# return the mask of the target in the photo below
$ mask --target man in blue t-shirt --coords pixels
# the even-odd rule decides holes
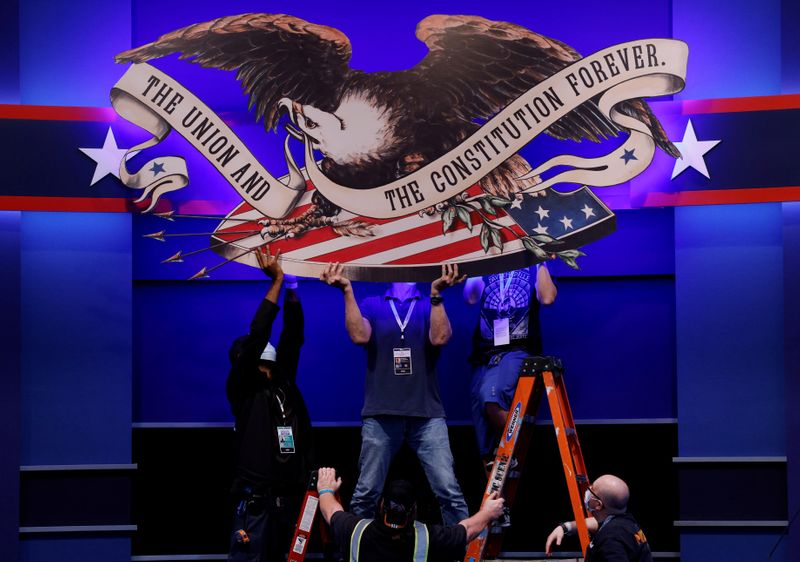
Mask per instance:
[[[440,505],[445,525],[456,524],[468,516],[467,506],[455,476],[443,406],[440,398],[436,370],[440,347],[448,342],[453,332],[443,304],[441,291],[465,279],[459,278],[457,265],[442,266],[442,275],[431,284],[430,299],[423,298],[414,283],[393,283],[384,296],[367,298],[359,305],[341,264],[329,264],[320,276],[321,280],[343,291],[346,328],[352,341],[364,347],[367,353],[367,371],[365,383],[365,400],[362,412],[362,446],[359,461],[360,474],[351,502],[351,511],[359,517],[369,518],[373,517],[392,460],[405,440],[417,455]]]
[[[525,358],[542,354],[542,347],[539,314],[540,305],[553,304],[557,291],[545,262],[536,266],[504,273],[467,279],[464,289],[464,298],[470,304],[480,303],[480,315],[473,339],[473,350],[469,360],[474,368],[471,390],[471,408],[480,453],[487,462],[493,459],[492,452],[504,428],[509,407],[514,394],[521,366]]]

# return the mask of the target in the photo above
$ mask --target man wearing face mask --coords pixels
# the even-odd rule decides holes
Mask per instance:
[[[384,295],[366,298],[360,303],[356,300],[351,282],[344,276],[342,264],[329,264],[320,276],[321,280],[341,290],[344,296],[346,329],[352,341],[364,347],[367,361],[364,406],[362,410],[362,443],[359,461],[359,476],[351,502],[351,511],[360,518],[373,518],[392,459],[405,441],[417,455],[441,508],[443,522],[447,525],[454,525],[468,517],[467,505],[455,476],[443,404],[440,397],[436,369],[440,348],[450,340],[452,330],[443,302],[442,291],[465,279],[458,275],[458,265],[442,265],[442,276],[432,282],[429,298],[423,297],[414,283],[393,283]]]
[[[227,395],[235,421],[234,446],[234,479],[232,491],[236,507],[229,562],[269,562],[283,560],[289,548],[296,519],[307,486],[309,471],[312,467],[311,423],[303,398],[295,383],[304,328],[303,312],[296,290],[298,281],[286,275],[283,327],[276,350],[269,342],[273,323],[279,311],[278,297],[285,278],[277,255],[272,256],[268,252],[255,254],[260,267],[272,282],[251,323],[249,333],[236,339],[229,350],[231,368],[227,381]]]
[[[627,511],[629,489],[624,481],[614,475],[605,475],[596,479],[592,486],[587,489],[584,496],[584,503],[587,510],[591,515],[586,521],[592,540],[586,553],[585,562],[653,562],[649,545],[643,531],[634,518]],[[551,532],[546,541],[546,551],[549,556],[553,542],[559,547],[564,536],[575,534],[577,530],[575,521],[562,523]]]

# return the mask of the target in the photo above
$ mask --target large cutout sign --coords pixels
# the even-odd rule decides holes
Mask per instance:
[[[516,25],[472,16],[429,16],[418,24],[417,36],[430,50],[414,68],[398,72],[365,73],[349,67],[351,44],[342,32],[286,15],[246,14],[190,26],[165,35],[153,43],[118,54],[117,61],[134,63],[111,91],[112,106],[120,115],[153,135],[130,151],[152,148],[174,130],[190,142],[222,175],[243,200],[216,228],[211,246],[227,260],[257,266],[252,251],[266,244],[283,252],[286,272],[315,277],[328,261],[344,262],[350,278],[369,280],[428,280],[443,262],[457,262],[471,275],[512,269],[555,256],[576,268],[581,246],[614,232],[614,215],[586,186],[605,187],[629,180],[648,168],[657,147],[677,158],[679,153],[642,97],[669,95],[683,89],[688,49],[682,41],[652,38],[613,46],[583,58],[568,45]],[[289,174],[278,178],[263,167],[226,123],[186,88],[145,61],[178,52],[202,66],[234,71],[268,132],[287,114],[284,150]],[[155,158],[131,174],[123,161],[119,175],[127,187],[141,190],[140,201],[150,197],[150,211],[164,194],[188,186],[190,173],[181,157]],[[627,137],[602,156],[588,159],[568,154],[571,144],[564,142],[564,154],[543,162],[527,162],[517,153],[542,132],[562,140],[596,142],[622,134]],[[291,141],[302,143],[304,163],[296,163],[289,149]],[[196,277],[206,276],[211,270],[204,267]]]

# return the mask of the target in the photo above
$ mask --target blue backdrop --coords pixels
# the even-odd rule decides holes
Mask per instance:
[[[129,539],[98,534],[48,538],[4,532],[19,527],[14,466],[130,463],[131,423],[231,422],[223,392],[228,342],[245,329],[265,286],[258,273],[235,265],[224,269],[211,282],[184,282],[197,268],[194,263],[160,266],[174,248],[140,236],[164,228],[156,219],[125,215],[40,213],[2,213],[2,284],[11,326],[3,347],[4,447],[0,553],[25,560],[128,560]],[[786,297],[797,282],[796,218],[785,203],[740,206],[619,211],[618,233],[587,248],[580,273],[554,265],[560,292],[557,303],[543,312],[545,350],[564,358],[574,413],[578,419],[678,419],[680,457],[788,456],[789,506],[800,506],[797,463],[798,421],[790,402],[798,385],[796,346],[787,345],[787,334],[796,334],[797,301]],[[786,94],[800,92],[800,42],[795,28],[800,8],[792,1],[657,0],[643,5],[624,1],[521,5],[512,3],[430,2],[391,7],[375,2],[236,2],[136,0],[112,3],[18,0],[0,6],[0,103],[107,107],[109,90],[125,69],[113,63],[113,54],[185,25],[225,15],[254,11],[284,12],[342,29],[353,42],[352,66],[370,71],[407,68],[424,56],[425,46],[412,35],[418,21],[431,13],[470,13],[514,22],[569,43],[585,54],[621,41],[651,37],[676,37],[690,44],[689,76],[681,99]],[[341,295],[315,281],[303,281],[300,287],[309,321],[300,379],[316,424],[357,424],[363,381],[363,356],[343,332]],[[218,111],[230,111],[268,166],[282,136],[264,133],[243,111],[246,102],[232,73],[198,68],[172,56],[155,62]],[[783,527],[728,530],[705,526],[682,532],[681,560],[763,560]],[[476,317],[451,288],[446,302],[457,333],[442,357],[443,398],[451,423],[467,421],[465,353]],[[28,141],[39,160],[4,162],[3,188],[19,181],[32,194],[46,195],[59,181],[59,153],[36,141]],[[182,197],[229,203],[232,196],[204,186],[202,168]],[[130,146],[142,134],[122,126],[120,146]],[[87,159],[86,176],[62,181],[85,182],[88,197],[92,165]],[[97,191],[118,189],[115,179],[105,178]],[[785,542],[773,560],[792,560]],[[769,153],[751,165],[768,172]],[[627,201],[627,185],[608,190]],[[706,181],[690,169],[681,181]],[[359,296],[381,289],[360,283]],[[93,123],[100,143],[107,126]],[[725,175],[708,160],[714,180]],[[797,145],[789,130],[785,146]]]

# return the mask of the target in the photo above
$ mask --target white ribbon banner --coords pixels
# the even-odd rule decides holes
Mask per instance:
[[[368,189],[359,189],[338,184],[328,179],[317,166],[310,140],[305,138],[305,156],[308,175],[317,190],[334,204],[356,215],[386,219],[408,215],[446,200],[469,188],[557,121],[584,102],[599,96],[598,106],[603,115],[631,134],[621,147],[602,157],[588,158],[566,155],[558,156],[532,170],[526,177],[542,174],[557,166],[570,167],[528,190],[539,191],[558,183],[573,183],[592,186],[609,186],[627,181],[644,171],[652,160],[655,146],[649,126],[639,120],[622,114],[614,107],[624,100],[667,95],[680,91],[685,83],[688,46],[683,42],[670,39],[647,39],[620,44],[597,52],[570,65],[526,92],[451,151],[413,173],[388,184]],[[288,135],[284,149],[290,171],[288,185],[283,184],[264,169],[223,121],[190,92],[147,63],[131,66],[112,91],[112,105],[121,116],[149,131],[154,138],[130,150],[138,150],[157,144],[173,127],[193,144],[223,175],[247,202],[268,217],[281,218],[291,211],[305,188],[299,171],[288,153]],[[130,187],[146,189],[141,198],[153,193],[152,207],[161,194],[183,187],[180,182],[164,183],[166,178],[147,175],[155,159],[133,176],[121,169],[122,180]],[[187,173],[171,160],[163,171],[185,179]]]
[[[282,183],[264,168],[223,120],[188,90],[162,72],[145,63],[132,65],[111,90],[111,105],[121,117],[143,128],[153,135],[151,139],[130,149],[129,153],[159,144],[173,128],[190,142],[225,178],[244,200],[268,217],[281,218],[290,212],[306,189],[305,180],[288,153],[288,137],[284,148],[289,168],[287,184]],[[148,162],[135,174],[128,174],[125,155],[120,165],[120,178],[127,187],[144,190],[138,201],[152,195],[152,200],[146,212],[151,210],[163,194],[184,187],[189,183],[184,158],[176,157],[157,158]]]

